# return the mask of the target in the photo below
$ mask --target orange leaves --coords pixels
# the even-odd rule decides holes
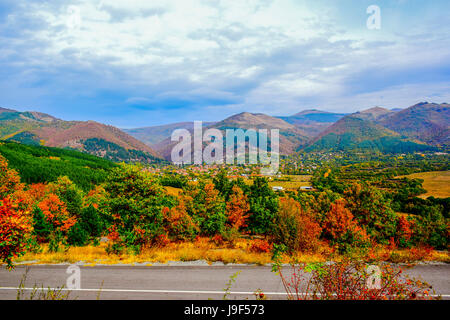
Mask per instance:
[[[319,244],[319,238],[322,230],[319,224],[315,220],[309,211],[304,211],[301,206],[300,203],[291,198],[280,198],[277,226],[276,227],[280,238],[280,242],[285,244],[290,250],[309,250],[317,248]]]
[[[249,212],[250,208],[247,197],[243,192],[237,185],[232,188],[232,193],[226,206],[226,210],[227,220],[231,227],[237,230],[247,226],[246,221],[249,216],[247,213]]]
[[[16,171],[8,168],[8,163],[4,157],[0,155],[0,199],[6,198],[10,194],[18,190],[24,186],[20,184],[20,177]]]
[[[357,220],[354,220],[353,214],[346,207],[346,201],[343,199],[339,199],[332,203],[330,210],[325,218],[324,229],[325,233],[333,239],[338,241],[349,235],[356,236],[357,240],[366,241],[369,239],[364,229],[358,226]]]
[[[10,269],[12,266],[12,259],[25,251],[26,247],[26,240],[32,229],[30,218],[22,211],[17,209],[17,204],[13,202],[8,198],[6,198],[0,201],[0,259],[5,262]]]
[[[400,239],[402,239],[405,241],[409,241],[413,233],[412,228],[412,223],[409,221],[402,215],[400,217],[398,221],[397,228],[397,233]]]
[[[44,198],[38,205],[48,222],[52,223],[54,226],[64,232],[69,230],[76,222],[76,217],[70,217],[65,204],[61,201],[57,195],[51,193]]]
[[[251,242],[249,249],[250,252],[261,253],[268,253],[272,250],[273,246],[274,245],[270,244],[265,240],[260,239],[256,239]]]
[[[174,238],[181,239],[192,239],[200,230],[191,217],[187,212],[186,206],[183,198],[180,198],[177,206],[170,209],[166,207],[162,208],[163,220],[164,228],[168,235]]]

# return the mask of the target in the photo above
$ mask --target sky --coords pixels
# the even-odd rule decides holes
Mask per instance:
[[[404,108],[423,101],[441,103],[450,101],[450,1],[446,0],[328,0],[247,0],[72,0],[66,1],[0,0],[0,106],[23,111],[41,111],[65,120],[92,120],[124,128],[132,128],[195,120],[214,121],[245,111],[280,116],[291,115],[306,109],[317,109],[335,112],[353,112],[375,106],[390,108]],[[366,11],[373,4],[380,9],[379,20],[372,20],[373,11]],[[379,22],[379,29],[368,28],[367,19]]]

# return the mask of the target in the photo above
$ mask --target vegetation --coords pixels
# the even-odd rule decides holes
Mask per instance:
[[[448,250],[449,199],[419,198],[425,192],[420,179],[397,178],[399,171],[418,170],[431,166],[441,169],[444,164],[432,161],[425,166],[420,159],[413,167],[410,159],[404,162],[405,167],[391,168],[392,158],[384,158],[385,161],[358,161],[346,166],[326,161],[315,169],[311,177],[312,190],[292,189],[273,191],[267,178],[260,176],[251,168],[215,167],[207,169],[201,167],[185,168],[164,167],[154,168],[128,164],[115,165],[102,159],[88,170],[94,175],[98,171],[105,175],[100,182],[88,188],[78,184],[67,174],[33,183],[21,181],[19,174],[9,166],[6,159],[1,157],[0,187],[2,216],[1,227],[6,240],[2,242],[2,260],[9,265],[21,255],[26,254],[20,259],[74,259],[77,253],[96,252],[94,260],[149,261],[172,259],[184,260],[203,259],[210,261],[269,263],[274,253],[282,255],[286,262],[296,259],[318,261],[339,260],[343,257],[389,261],[393,262],[432,259],[448,260],[448,255],[434,250]],[[92,157],[61,149],[60,159],[66,157],[68,165],[87,164]],[[20,155],[35,152],[34,159],[43,159],[35,155],[54,150],[48,148],[24,146],[23,150],[15,144],[2,144]],[[298,179],[292,176],[278,176],[275,183]]]

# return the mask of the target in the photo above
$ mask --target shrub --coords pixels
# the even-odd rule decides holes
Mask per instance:
[[[267,253],[271,252],[273,246],[267,241],[266,240],[256,239],[251,242],[249,249],[250,252],[261,253]]]
[[[430,295],[431,286],[421,281],[415,280],[403,275],[403,271],[400,267],[391,265],[383,265],[377,266],[380,272],[379,277],[379,285],[374,285],[377,276],[372,273],[366,264],[361,262],[343,261],[343,262],[312,264],[300,264],[294,265],[290,274],[285,274],[279,264],[273,267],[279,274],[289,299],[294,300],[430,300],[435,298]]]

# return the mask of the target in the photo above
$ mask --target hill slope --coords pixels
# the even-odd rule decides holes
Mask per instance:
[[[445,103],[441,104],[423,102],[415,105],[391,115],[379,122],[384,126],[412,139],[416,139],[435,146],[450,146],[450,105]]]
[[[129,162],[138,161],[149,163],[160,161],[161,156],[155,151],[147,145],[115,127],[92,121],[64,121],[42,113],[34,112],[20,112],[13,110],[1,108],[0,111],[0,139],[14,141],[34,145],[43,145],[51,147],[68,148],[79,150],[112,160]]]
[[[94,186],[104,182],[110,169],[115,168],[116,164],[107,160],[91,155],[71,150],[38,146],[26,145],[13,142],[5,142],[0,142],[0,154],[8,160],[9,166],[17,171],[21,177],[21,182],[32,183],[42,183],[55,181],[60,176],[67,176],[76,184],[86,191],[92,189]]]
[[[304,150],[307,151],[365,151],[376,152],[399,153],[418,151],[432,150],[434,148],[427,145],[418,143],[405,139],[401,135],[378,124],[372,121],[361,119],[358,114],[355,115],[349,115],[343,118],[331,126],[313,140]]]
[[[243,112],[244,113],[237,114],[218,122],[208,126],[204,130],[211,128],[222,130],[224,137],[226,129],[241,129],[245,130],[252,129],[267,129],[270,135],[270,129],[279,129],[280,139],[280,154],[290,154],[296,151],[298,148],[306,143],[308,139],[306,133],[281,119],[262,114]],[[169,138],[153,146],[165,159],[170,160],[171,156],[171,150],[176,143],[172,142]]]

